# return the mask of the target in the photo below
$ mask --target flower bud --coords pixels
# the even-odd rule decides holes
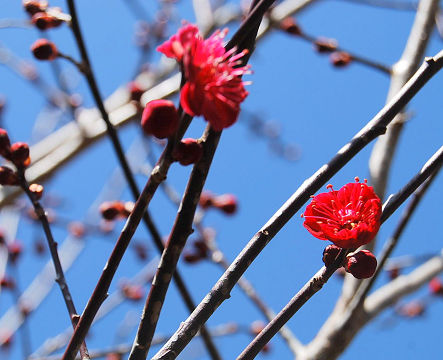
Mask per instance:
[[[200,196],[199,203],[200,206],[204,209],[206,209],[212,206],[213,206],[214,201],[214,197],[212,193],[208,191],[203,191]]]
[[[24,167],[28,166],[30,162],[29,153],[29,147],[27,143],[21,142],[17,142],[13,144],[12,143],[10,153],[8,157],[8,159],[12,162],[18,167]]]
[[[139,260],[144,261],[148,258],[148,250],[145,244],[140,242],[134,242],[133,245],[136,255],[137,256]]]
[[[35,199],[38,200],[40,200],[42,197],[44,189],[42,185],[34,183],[29,186],[29,191],[33,194]]]
[[[45,39],[39,39],[31,46],[31,50],[35,58],[39,60],[54,60],[58,55],[58,51],[56,45],[52,42],[49,41]]]
[[[142,299],[144,294],[143,288],[139,285],[124,284],[122,285],[121,286],[121,290],[123,294],[126,298],[130,300],[137,301]]]
[[[352,58],[350,54],[346,52],[342,51],[334,51],[330,56],[330,60],[332,64],[336,67],[344,67],[350,64],[352,60]]]
[[[4,157],[6,157],[9,155],[10,151],[10,140],[7,131],[1,128],[0,129],[0,155]]]
[[[432,295],[443,295],[443,284],[439,278],[435,277],[429,283],[429,289]]]
[[[223,194],[225,195],[217,196],[214,200],[214,202],[213,206],[224,212],[224,213],[229,215],[234,214],[237,210],[237,197],[232,194]]]
[[[52,28],[59,27],[62,23],[63,22],[59,19],[44,12],[38,12],[33,15],[31,21],[38,29],[42,30],[46,30]]]
[[[336,50],[338,45],[337,41],[335,39],[319,38],[315,40],[314,45],[317,52],[322,53],[332,52]]]
[[[377,267],[377,261],[375,256],[368,250],[362,250],[347,256],[345,263],[345,269],[347,272],[352,274],[355,278],[360,279],[368,278],[372,277]]]
[[[118,217],[119,217],[126,213],[125,206],[122,202],[118,201],[108,201],[103,203],[102,203],[99,209],[100,213],[101,213],[103,218],[107,220],[114,220]]]
[[[324,249],[323,253],[323,257],[322,259],[326,267],[328,267],[333,264],[334,261],[339,253],[341,249],[341,248],[335,245],[329,245]]]
[[[177,110],[172,102],[168,100],[153,100],[146,105],[142,115],[141,125],[143,130],[147,134],[152,135],[160,139],[168,138],[176,132],[179,124],[179,116]]]
[[[414,318],[423,315],[425,311],[425,306],[422,302],[418,301],[412,301],[408,303],[403,305],[397,310],[399,314],[408,318]]]
[[[84,237],[86,233],[86,229],[84,224],[81,222],[77,221],[73,221],[68,224],[68,232],[74,237],[79,239]]]
[[[17,174],[11,169],[5,166],[1,166],[0,169],[0,185],[18,185],[19,182]]]
[[[136,81],[131,81],[127,86],[130,93],[130,98],[131,100],[139,102],[144,92],[142,88],[140,86]]]
[[[172,155],[174,159],[184,166],[196,163],[201,159],[203,152],[203,148],[201,144],[196,139],[188,138],[182,140],[175,148]]]
[[[11,278],[7,276],[5,276],[1,279],[0,280],[0,285],[2,288],[9,289],[14,289],[15,287],[15,281]]]
[[[25,0],[27,1],[23,1],[23,5],[24,9],[28,14],[32,16],[33,15],[40,12],[44,12],[47,8],[49,4],[45,1],[31,0]]]
[[[14,263],[15,263],[21,254],[23,250],[23,248],[20,242],[16,240],[8,245],[8,250],[11,262]]]
[[[302,34],[301,28],[299,26],[296,22],[294,18],[290,17],[285,17],[280,23],[280,27],[281,29],[289,34],[294,35],[298,35]]]

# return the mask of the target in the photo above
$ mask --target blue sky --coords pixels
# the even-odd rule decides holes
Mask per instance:
[[[239,211],[234,217],[227,217],[215,211],[208,212],[203,223],[217,230],[217,242],[231,261],[247,242],[299,186],[323,164],[383,107],[389,85],[389,76],[355,63],[344,69],[332,68],[327,57],[314,52],[310,44],[275,30],[260,41],[250,62],[254,73],[248,76],[250,95],[242,106],[244,111],[237,124],[224,131],[205,188],[219,194],[233,192],[239,199]],[[299,23],[308,34],[337,38],[342,48],[391,66],[401,56],[414,16],[414,12],[383,9],[342,1],[326,0],[315,4],[296,16]],[[106,2],[78,2],[78,12],[93,66],[102,93],[105,97],[132,78],[139,56],[133,40],[134,17],[121,0],[111,0]],[[245,274],[265,300],[275,311],[279,311],[321,265],[321,254],[326,243],[312,237],[304,228],[298,214],[272,241]],[[389,309],[361,332],[343,355],[342,359],[405,358],[438,358],[443,307],[441,299],[436,299],[421,318],[408,320],[395,317]],[[408,107],[412,115],[405,128],[394,161],[387,193],[395,192],[405,184],[440,146],[443,131],[440,74],[430,81]],[[118,166],[109,141],[104,138],[43,183],[47,194],[54,194],[64,199],[57,214],[71,220],[81,220],[113,171]],[[8,100],[2,123],[14,141],[32,141],[32,127],[45,102],[40,93],[5,67],[0,66],[0,92]],[[442,235],[437,226],[441,220],[441,174],[432,186],[406,230],[394,255],[437,253],[441,249]],[[115,234],[108,237],[87,236],[85,249],[67,276],[77,307],[83,309],[116,239]],[[335,276],[288,324],[302,342],[310,341],[328,315],[340,290],[341,280]],[[30,318],[31,342],[34,350],[47,338],[57,334],[70,324],[58,289],[54,287],[47,299]],[[40,36],[35,29],[1,29],[0,43],[18,56],[34,63],[47,82],[55,83],[48,63],[34,62],[28,48]],[[231,299],[223,304],[208,322],[209,327],[233,321],[245,326],[262,317],[238,289],[234,289]],[[283,144],[295,144],[300,156],[296,161],[288,161],[272,152],[267,138],[255,136],[248,127],[249,114],[255,114],[263,121],[279,125]],[[25,287],[42,267],[45,261],[32,253],[32,244],[40,229],[23,218],[17,235],[26,248],[19,266],[20,283]],[[180,263],[180,269],[197,302],[205,295],[222,273],[214,264],[204,262],[194,265]],[[143,303],[127,303],[93,328],[88,344],[91,349],[110,345],[114,340],[115,330],[129,311],[138,319]],[[171,285],[158,327],[159,334],[173,332],[188,315],[175,288]],[[366,178],[372,144],[361,152],[330,181],[336,189],[358,177]],[[149,208],[162,233],[167,236],[177,211],[160,191]],[[240,334],[215,340],[225,359],[234,359],[251,339],[248,335]],[[85,106],[93,106],[86,83],[70,64],[60,62],[72,88],[83,96]],[[133,276],[143,265],[130,250],[124,258],[111,289],[116,289],[121,278]],[[66,53],[78,57],[73,39],[66,26],[50,31],[51,39]],[[184,189],[190,169],[174,165],[169,173],[168,181],[180,194]],[[182,20],[194,21],[189,1],[180,1],[175,16],[176,21],[168,29],[171,34]],[[278,337],[273,340],[271,354],[258,356],[264,359],[290,359],[290,353]],[[132,123],[119,133],[126,149],[142,135],[137,123]],[[20,1],[3,4],[2,18],[26,19]],[[389,237],[401,213],[401,209],[381,227],[378,246]],[[181,358],[205,358],[205,352],[196,340]],[[206,124],[201,118],[195,118],[187,136],[199,137]],[[442,40],[434,32],[426,55],[435,55],[441,48]],[[11,305],[11,295],[3,292],[0,298],[0,315]],[[18,336],[9,358],[18,360],[21,356]],[[55,227],[55,237],[61,242],[67,234],[63,227]],[[141,227],[134,238],[146,242],[146,231]],[[144,7],[152,18],[156,6],[149,4]],[[87,220],[97,221],[98,215],[93,209]],[[137,177],[141,188],[147,178],[140,173]],[[50,4],[67,9],[64,1],[55,1]],[[410,299],[428,294],[425,288]],[[130,200],[130,193],[123,191],[122,200]],[[131,342],[134,329],[122,341]],[[230,29],[231,36],[239,24],[234,23]],[[120,230],[124,222],[118,222],[115,229]],[[152,54],[152,61],[158,60],[160,55]],[[377,283],[387,282],[382,275]],[[71,119],[65,117],[59,126]],[[154,147],[157,156],[161,149]]]

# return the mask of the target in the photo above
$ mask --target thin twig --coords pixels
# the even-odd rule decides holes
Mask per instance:
[[[329,267],[322,267],[303,287],[280,312],[255,338],[245,349],[236,360],[246,360],[253,359],[286,322],[290,320],[297,311],[325,284],[335,270],[341,266],[341,262],[347,254],[342,250],[342,255],[339,262],[336,259],[333,266]],[[397,193],[388,199],[384,205],[381,220],[382,223],[386,221],[401,204],[422,184],[443,164],[443,145],[431,158],[414,178]],[[351,312],[349,318],[355,314]]]
[[[20,186],[23,190],[33,205],[34,211],[40,222],[44,231],[54,266],[56,275],[56,281],[58,284],[62,293],[70,318],[73,328],[77,326],[79,316],[77,312],[67,283],[65,278],[64,273],[57,250],[57,244],[54,239],[52,233],[46,213],[44,209],[34,195],[29,189],[29,185],[26,180],[23,168],[18,168],[18,174]],[[82,359],[89,359],[88,351],[85,342],[82,340],[80,351]]]
[[[432,58],[427,58],[422,66],[407,84],[401,90],[349,143],[343,147],[329,163],[323,166],[301,186],[261,229],[255,235],[237,257],[226,272],[221,277],[187,320],[183,322],[174,335],[154,357],[155,360],[163,359],[171,359],[173,355],[177,356],[190,341],[201,325],[205,323],[217,308],[230,296],[230,292],[237,282],[253,261],[270,241],[314,193],[318,190],[351,159],[363,148],[379,135],[383,134],[387,126],[394,117],[413,97],[425,84],[431,77],[443,67],[443,50]]]

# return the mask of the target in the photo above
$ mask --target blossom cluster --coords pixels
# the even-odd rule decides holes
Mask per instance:
[[[245,82],[242,81],[241,76],[249,72],[249,66],[241,66],[241,59],[248,51],[243,51],[237,54],[235,48],[228,51],[223,47],[223,40],[228,30],[218,31],[204,41],[196,25],[186,24],[168,40],[156,49],[168,57],[176,59],[181,64],[186,81],[181,91],[180,102],[185,112],[192,116],[202,115],[211,125],[214,130],[219,131],[230,126],[236,122],[240,109],[240,104],[247,97],[248,93],[244,88]]]

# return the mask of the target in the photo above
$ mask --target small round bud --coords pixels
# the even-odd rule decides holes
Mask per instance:
[[[184,166],[196,163],[201,159],[203,152],[203,148],[201,144],[196,139],[188,138],[182,140],[175,148],[172,155],[174,159]]]
[[[128,83],[127,87],[130,93],[130,98],[131,100],[139,102],[144,92],[140,85],[135,81],[130,81],[132,82]]]
[[[121,215],[125,213],[125,207],[123,203],[119,201],[109,201],[101,204],[99,210],[102,215],[103,218],[107,220],[114,220],[118,217],[123,216]]]
[[[144,294],[143,288],[139,285],[124,284],[122,285],[121,286],[121,290],[123,294],[126,298],[130,300],[137,301],[142,299]]]
[[[225,195],[218,196],[214,199],[214,203],[213,206],[222,211],[226,214],[230,215],[234,214],[237,210],[238,205],[237,202],[237,197],[232,194],[223,194]]]
[[[330,56],[330,60],[332,64],[336,67],[344,67],[350,64],[352,60],[352,58],[350,54],[346,52],[342,51],[334,51]]]
[[[40,255],[44,254],[46,249],[45,244],[40,238],[39,240],[35,241],[34,244],[34,250],[36,254]]]
[[[118,353],[109,353],[107,354],[105,359],[108,360],[122,360],[122,355]]]
[[[39,60],[54,60],[58,55],[58,51],[56,46],[54,43],[49,41],[45,39],[39,39],[31,46],[31,50],[34,56]]]
[[[345,261],[345,269],[347,272],[352,274],[355,278],[360,279],[368,278],[372,277],[377,267],[377,261],[375,256],[368,250],[361,250],[351,255],[349,255]]]
[[[139,260],[143,261],[147,259],[148,257],[148,250],[145,244],[140,242],[134,242],[133,245],[133,249],[135,250],[136,256],[137,256]]]
[[[200,254],[196,254],[191,252],[185,252],[183,256],[183,260],[187,263],[192,264],[196,263],[202,260],[202,256],[201,258]]]
[[[29,153],[29,147],[27,143],[21,142],[17,142],[13,144],[12,143],[10,153],[8,157],[8,159],[12,162],[18,167],[24,167],[28,166],[30,162]]]
[[[16,172],[9,168],[5,166],[1,166],[0,169],[0,185],[10,185],[8,186],[18,185],[19,181]]]
[[[86,230],[85,225],[81,222],[77,221],[73,221],[68,224],[68,232],[74,237],[79,239],[85,236],[86,232]]]
[[[40,12],[44,12],[47,8],[49,4],[45,1],[29,0],[25,0],[27,1],[23,1],[23,5],[24,9],[28,14],[32,16],[33,15]]]
[[[142,115],[141,125],[143,130],[147,134],[152,135],[160,139],[168,138],[176,132],[179,124],[179,116],[177,110],[172,102],[168,100],[153,100],[146,105]]]
[[[397,267],[392,267],[392,268],[388,270],[388,275],[391,280],[392,280],[398,277],[400,273],[400,269]]]
[[[203,191],[200,196],[199,203],[200,206],[204,209],[206,209],[212,206],[213,206],[214,200],[214,196],[211,192],[207,191]]]
[[[319,38],[315,40],[314,45],[315,48],[317,52],[322,53],[326,53],[335,51],[337,49],[338,45],[337,41],[335,39]]]
[[[443,284],[439,278],[435,277],[429,283],[429,289],[432,295],[443,295]]]
[[[63,22],[59,19],[44,12],[38,12],[32,16],[31,22],[39,29],[43,31],[48,29],[57,27],[61,25],[62,23]]]
[[[412,301],[408,303],[403,305],[397,310],[399,314],[406,317],[411,318],[417,317],[423,315],[425,311],[425,307],[423,303],[419,301]]]
[[[2,288],[9,289],[14,289],[15,287],[15,281],[11,278],[7,276],[5,276],[1,279],[0,280],[0,285]]]
[[[36,200],[40,200],[42,198],[44,189],[42,185],[34,183],[29,186],[29,190],[34,196]]]
[[[7,131],[1,128],[0,129],[0,155],[4,157],[6,157],[9,155],[10,151],[10,140]]]
[[[289,34],[294,35],[298,35],[302,34],[301,28],[299,26],[296,22],[294,18],[290,17],[285,17],[280,23],[280,27],[281,29]]]
[[[8,245],[8,252],[12,263],[15,263],[21,254],[23,250],[23,248],[20,242],[16,240]]]
[[[334,261],[339,253],[341,249],[341,248],[335,245],[328,245],[324,250],[322,259],[326,267],[328,267],[333,264]]]

